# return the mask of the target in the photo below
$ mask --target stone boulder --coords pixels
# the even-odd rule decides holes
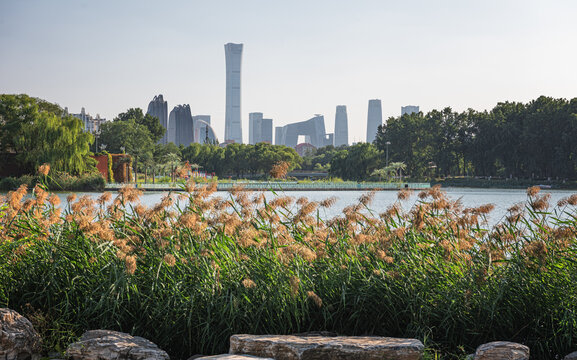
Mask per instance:
[[[385,359],[408,360],[417,360],[422,358],[424,347],[420,340],[379,337],[349,337],[343,336],[329,337],[315,336],[311,337],[288,335],[284,336],[278,335],[253,335],[239,334],[230,337],[230,354],[246,354],[273,358],[277,360],[317,360],[322,359],[341,360],[381,360]]]
[[[577,351],[576,351],[574,352],[573,352],[567,355],[562,359],[564,360],[577,360]]]
[[[222,355],[204,356],[198,357],[194,359],[201,360],[207,360],[211,359],[215,360],[275,360],[271,358],[265,358],[248,355],[223,354]]]
[[[526,346],[518,343],[502,341],[496,341],[480,345],[476,350],[474,360],[529,360],[530,349]]]
[[[164,351],[159,349],[157,345],[146,339],[120,332],[105,330],[91,330],[84,333],[78,342],[70,344],[66,352],[66,356],[74,360],[168,360],[170,356]]]
[[[32,325],[29,320],[13,310],[5,308],[0,308],[0,359],[5,360],[35,360],[40,358],[41,346],[41,338]]]

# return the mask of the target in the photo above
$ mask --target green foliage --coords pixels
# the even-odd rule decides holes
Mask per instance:
[[[107,153],[108,169],[108,182],[113,184],[114,180],[113,163],[113,159],[111,154],[109,153]]]
[[[0,151],[15,152],[20,163],[29,173],[34,173],[40,164],[49,163],[54,170],[64,171],[77,175],[94,169],[94,163],[89,160],[89,148],[94,139],[92,135],[83,131],[82,121],[69,115],[64,115],[64,111],[57,105],[49,103],[43,100],[32,98],[26,95],[0,95]]]
[[[65,205],[67,221],[54,220],[54,205],[40,201],[27,211],[20,211],[14,198],[0,205],[0,259],[0,304],[45,320],[45,329],[57,329],[59,338],[49,340],[64,349],[68,340],[88,329],[103,328],[124,331],[150,339],[178,359],[197,353],[223,353],[228,349],[227,338],[234,333],[291,333],[326,330],[348,335],[371,335],[418,338],[424,341],[430,353],[460,357],[473,351],[478,345],[497,339],[526,343],[536,359],[557,359],[575,349],[577,314],[577,267],[576,212],[577,196],[570,197],[549,212],[545,198],[531,191],[524,209],[511,210],[510,217],[493,229],[482,229],[487,206],[466,210],[434,188],[422,194],[414,208],[404,213],[399,205],[377,217],[366,211],[371,196],[364,195],[337,219],[327,220],[315,216],[318,204],[300,200],[297,205],[283,197],[259,204],[260,195],[241,192],[216,202],[205,187],[197,187],[184,203],[170,207],[169,197],[151,213],[139,214],[130,203],[138,197],[137,190],[127,188],[119,192],[114,210],[85,200]],[[10,196],[24,197],[22,192]]]
[[[363,180],[369,178],[373,171],[379,167],[383,161],[382,151],[378,150],[373,144],[365,143],[358,143],[350,147],[341,149],[335,154],[334,154],[330,163],[330,169],[329,174],[332,176],[340,177],[345,180]]]
[[[526,104],[507,102],[497,104],[491,111],[479,112],[470,109],[459,114],[446,107],[443,111],[434,110],[426,114],[418,113],[389,118],[385,124],[379,128],[375,143],[380,150],[385,151],[389,142],[389,153],[391,161],[401,161],[407,164],[407,173],[416,178],[447,176],[493,176],[527,178],[577,178],[577,147],[574,140],[577,135],[577,98],[568,100],[542,96]]]
[[[25,175],[18,178],[12,177],[8,177],[0,179],[0,191],[11,191],[16,189],[21,185],[26,185],[29,189],[34,188],[35,185],[41,183],[50,189],[56,191],[100,191],[104,190],[106,182],[104,178],[98,173],[85,173],[79,176],[73,176],[64,172],[52,171],[48,177],[33,175]]]
[[[150,137],[154,143],[157,143],[163,136],[166,130],[160,123],[159,119],[149,114],[144,115],[142,109],[138,108],[130,108],[125,112],[118,115],[113,121],[133,121],[137,124],[141,125],[147,128],[150,134]]]
[[[301,169],[306,170],[325,171],[329,169],[332,158],[335,156],[340,149],[346,149],[348,146],[343,146],[336,148],[331,145],[323,147],[316,149],[312,154],[306,154],[303,158]]]
[[[192,163],[198,164],[200,168],[208,173],[214,172],[217,176],[221,177],[227,174],[233,174],[237,177],[241,177],[247,174],[255,175],[258,174],[268,174],[274,165],[281,162],[287,162],[290,166],[289,170],[293,169],[300,164],[302,160],[294,149],[284,146],[272,145],[265,143],[261,143],[254,145],[232,143],[223,148],[217,145],[201,144],[192,144],[182,150],[183,159]]]

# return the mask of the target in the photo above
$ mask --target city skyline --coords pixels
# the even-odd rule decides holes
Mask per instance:
[[[47,2],[32,0],[27,2],[6,1],[0,2],[0,47],[4,50],[0,62],[0,93],[24,93],[50,101],[78,112],[83,107],[110,120],[133,106],[145,109],[151,98],[160,92],[173,104],[191,104],[191,113],[211,115],[214,131],[224,141],[225,125],[225,60],[221,48],[228,42],[244,44],[242,86],[242,128],[248,129],[248,113],[258,111],[274,119],[276,127],[302,121],[318,113],[333,120],[337,103],[346,105],[349,125],[349,143],[365,140],[368,99],[382,99],[383,122],[391,116],[399,116],[399,108],[407,104],[418,104],[423,112],[450,106],[456,111],[492,109],[499,101],[529,101],[543,95],[570,99],[577,95],[577,73],[571,70],[577,58],[577,50],[566,42],[577,35],[577,29],[571,17],[577,10],[577,5],[566,1],[520,1],[469,3],[448,0],[441,3],[414,1],[407,3],[322,1],[279,4],[261,1],[205,3],[176,1],[159,6],[153,1],[100,2],[62,1]],[[332,132],[333,122],[329,120],[326,132]],[[248,143],[248,133],[245,129],[242,142]]]

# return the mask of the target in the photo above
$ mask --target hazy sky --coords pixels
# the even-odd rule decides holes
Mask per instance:
[[[154,95],[163,94],[170,110],[177,104],[189,103],[193,114],[210,114],[219,139],[224,138],[225,80],[224,43],[244,43],[242,78],[242,103],[243,137],[248,141],[248,113],[258,111],[273,119],[274,126],[305,120],[317,113],[324,115],[327,131],[333,132],[336,105],[347,105],[349,120],[349,142],[365,140],[368,99],[382,99],[383,118],[399,115],[401,105],[419,105],[424,112],[449,106],[458,111],[470,108],[478,110],[490,109],[499,101],[529,101],[541,95],[569,98],[577,96],[577,1],[438,0],[404,1],[300,0],[160,1],[0,0],[0,93],[24,93],[57,103],[75,113],[85,106],[87,112],[110,119],[131,107],[146,108]]]

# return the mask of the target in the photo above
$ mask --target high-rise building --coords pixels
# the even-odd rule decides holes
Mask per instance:
[[[226,43],[225,46],[226,68],[226,100],[225,123],[225,142],[229,141],[233,141],[237,143],[242,143],[241,103],[241,68],[243,44]]]
[[[249,113],[249,144],[255,144],[261,141],[262,135],[262,131],[263,113],[258,112]]]
[[[407,114],[415,113],[419,113],[419,106],[408,105],[408,106],[401,107],[401,116]]]
[[[192,115],[193,121],[200,120],[205,122],[210,125],[211,123],[211,115],[194,115],[193,117]]]
[[[210,124],[203,120],[199,118],[193,117],[194,142],[202,144],[218,144],[218,140],[215,133]]]
[[[99,134],[100,130],[100,126],[107,120],[104,118],[100,118],[99,114],[96,115],[96,117],[92,117],[91,115],[86,113],[85,108],[81,108],[81,113],[77,114],[69,114],[79,119],[83,122],[84,131],[94,134]],[[68,113],[68,109],[66,108],[64,113]]]
[[[263,120],[262,118],[261,137],[261,142],[265,142],[271,144],[273,143],[273,136],[272,132],[273,126],[273,120],[268,118],[264,118]]]
[[[173,142],[176,146],[180,145],[189,146],[194,140],[193,121],[189,104],[175,106],[169,116],[169,131],[168,142]]]
[[[338,105],[336,108],[335,120],[334,135],[334,146],[348,145],[348,120],[347,113],[345,105]]]
[[[382,125],[382,113],[381,100],[377,99],[369,100],[368,110],[367,123],[366,142],[371,143],[375,140],[379,126]]]
[[[154,97],[152,101],[148,105],[147,113],[158,118],[160,123],[166,130],[164,135],[159,141],[160,144],[168,144],[168,120],[167,101],[164,101],[162,93],[159,95]]]
[[[294,123],[281,127],[276,127],[275,132],[275,145],[283,145],[295,148],[298,142],[299,136],[304,136],[307,142],[318,148],[329,145],[333,145],[333,134],[328,134],[325,132],[324,117],[323,115],[315,115],[315,117],[303,122]]]

